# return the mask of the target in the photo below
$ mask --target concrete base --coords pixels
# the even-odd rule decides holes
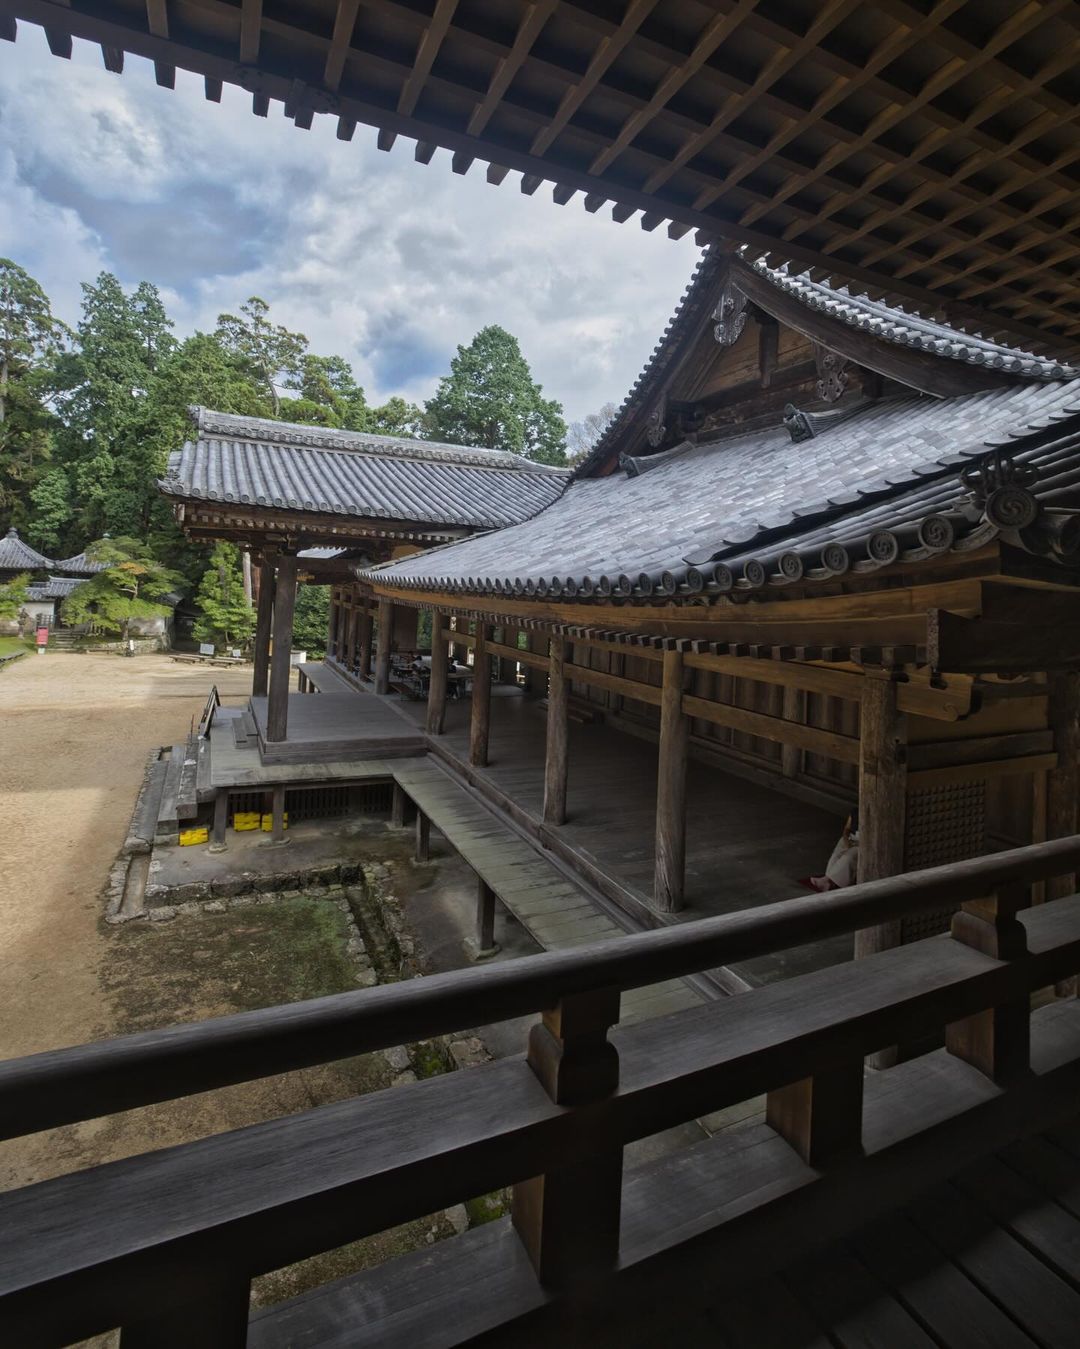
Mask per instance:
[[[466,948],[472,961],[477,962],[492,958],[500,953],[502,948],[496,943],[490,947],[481,949],[477,949],[473,943],[467,943]]]

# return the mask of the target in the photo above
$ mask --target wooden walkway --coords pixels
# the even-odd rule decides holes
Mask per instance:
[[[461,857],[491,889],[540,946],[547,950],[567,949],[624,935],[629,928],[620,926],[533,845],[509,829],[470,792],[429,759],[393,762],[394,780]],[[667,1014],[704,1001],[703,997],[679,979],[625,994],[622,1021],[634,1021]]]

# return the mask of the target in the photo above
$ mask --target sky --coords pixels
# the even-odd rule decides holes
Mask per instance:
[[[220,105],[204,101],[201,78],[178,70],[174,92],[157,87],[150,63],[128,55],[122,77],[105,72],[98,47],[77,41],[71,62],[49,55],[41,28],[20,22],[17,44],[0,43],[0,252],[36,276],[66,323],[78,320],[81,283],[108,269],[128,287],[146,279],[160,287],[179,335],[213,328],[218,314],[257,294],[270,304],[274,320],[308,335],[312,351],[348,358],[371,403],[397,393],[418,401],[430,396],[456,349],[484,325],[498,323],[517,336],[535,377],[573,421],[625,396],[671,316],[700,254],[690,235],[674,243],[662,228],[646,234],[635,220],[615,225],[607,207],[590,216],[579,196],[564,207],[553,204],[550,183],[524,197],[512,172],[500,187],[488,185],[481,162],[463,176],[451,173],[449,151],[439,150],[428,167],[414,162],[414,142],[400,139],[390,153],[377,150],[375,129],[359,126],[351,144],[336,140],[336,119],[317,115],[311,131],[298,130],[274,102],[266,119],[252,115],[250,95],[227,85]]]

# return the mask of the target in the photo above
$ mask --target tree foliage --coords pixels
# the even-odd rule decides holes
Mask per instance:
[[[307,346],[307,337],[270,321],[269,305],[259,297],[253,296],[240,306],[239,316],[223,312],[218,318],[217,337],[224,349],[241,363],[260,392],[270,401],[275,418],[279,415],[281,403],[277,387],[300,378]]]
[[[596,412],[588,414],[581,420],[571,423],[568,430],[567,451],[567,462],[574,465],[582,461],[591,451],[616,418],[619,410],[613,402],[607,402]]]
[[[326,585],[304,584],[298,587],[294,614],[293,633],[293,643],[298,648],[320,654],[325,651],[328,632],[330,603],[330,587]]]
[[[9,621],[18,617],[27,597],[27,589],[31,578],[27,573],[15,576],[8,581],[0,584],[0,621]]]
[[[441,381],[433,398],[425,405],[430,424],[430,438],[473,446],[511,450],[536,461],[554,464],[564,464],[567,429],[560,403],[543,398],[541,386],[534,381],[516,338],[499,326],[491,325],[480,330],[468,346],[459,346],[449,374]]]
[[[165,600],[182,579],[161,564],[152,554],[147,544],[136,538],[120,537],[116,539],[103,538],[86,550],[92,560],[108,563],[107,568],[79,586],[63,601],[62,614],[66,624],[73,625],[88,623],[105,632],[117,633],[126,641],[133,621],[168,616],[172,609]]]
[[[195,599],[202,615],[192,630],[197,640],[227,647],[246,645],[250,640],[255,626],[255,616],[245,597],[240,552],[236,545],[224,541],[216,543],[210,554],[209,565],[202,579]]]
[[[14,523],[25,528],[30,494],[46,469],[51,451],[50,431],[54,420],[49,404],[52,368],[70,333],[52,314],[49,299],[34,278],[11,260],[0,258],[0,533]]]

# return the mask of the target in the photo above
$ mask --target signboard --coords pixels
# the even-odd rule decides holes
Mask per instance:
[[[39,648],[43,648],[47,645],[49,634],[49,628],[46,626],[38,626],[36,633],[36,641]]]
[[[216,653],[216,646],[212,643],[201,643],[199,647],[199,654],[205,656],[214,656]]]

